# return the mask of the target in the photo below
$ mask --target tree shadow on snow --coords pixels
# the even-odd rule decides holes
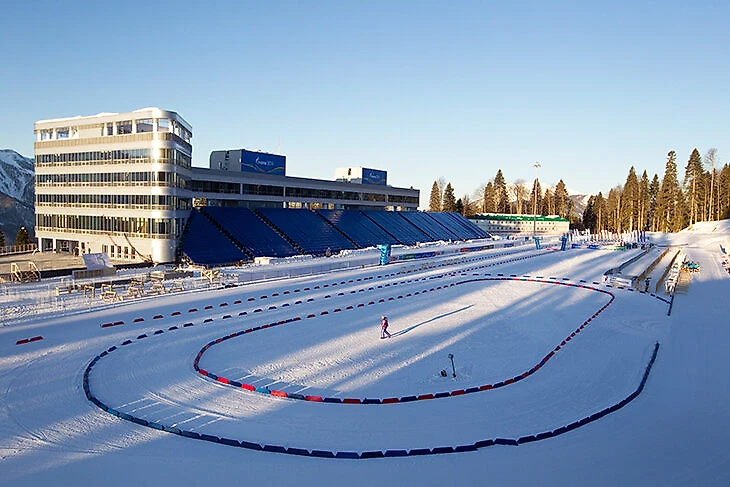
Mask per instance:
[[[453,314],[463,311],[472,307],[474,305],[469,305],[464,307],[432,318],[426,321],[417,324],[402,330],[392,333],[391,337],[401,336],[421,326]]]

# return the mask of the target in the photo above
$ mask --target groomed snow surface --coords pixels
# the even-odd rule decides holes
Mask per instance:
[[[599,285],[603,271],[618,266],[641,251],[629,251],[502,249],[378,267],[370,267],[143,300],[102,310],[6,323],[0,331],[0,485],[493,485],[730,485],[730,384],[727,373],[730,277],[720,264],[730,231],[726,222],[697,224],[690,231],[654,237],[656,243],[680,245],[689,258],[702,264],[685,293],[676,295],[670,317],[668,297]],[[89,401],[83,389],[85,371],[95,357],[115,346],[88,370],[88,387],[95,399],[116,411],[170,428],[301,451],[361,452],[428,450],[476,444],[482,440],[523,437],[557,429],[624,401],[623,407],[595,421],[558,436],[516,446],[494,445],[467,452],[367,459],[315,458],[229,446],[161,431],[118,418]],[[363,400],[451,394],[445,397],[390,404],[337,404],[271,396],[264,388],[296,395]],[[194,359],[209,373],[258,388],[258,393],[208,378],[194,369]],[[659,349],[644,388],[630,403],[624,400],[638,389],[658,341]],[[381,314],[389,317],[392,339],[379,340]],[[206,343],[270,323],[281,324],[232,337],[204,349]],[[491,390],[481,386],[498,384],[530,371],[524,379]],[[459,395],[459,391],[481,387],[488,390]],[[16,341],[39,336],[44,339],[16,345]]]

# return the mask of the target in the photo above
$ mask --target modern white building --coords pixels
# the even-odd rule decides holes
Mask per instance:
[[[241,149],[212,151],[209,161],[210,169],[192,167],[192,188],[194,196],[194,205],[223,206],[239,206],[253,208],[270,207],[324,209],[414,211],[418,208],[420,191],[412,188],[400,188],[387,186],[387,171],[363,168],[337,168],[335,174],[335,180],[322,180],[288,176],[286,172],[286,156],[264,152]]]
[[[191,187],[192,127],[175,112],[152,108],[146,108],[127,113],[109,113],[39,121],[35,123],[35,233],[41,250],[69,251],[76,253],[105,252],[113,259],[161,262],[174,261],[178,238],[182,233],[192,202]]]
[[[178,244],[193,205],[216,206],[351,209],[409,211],[418,209],[419,189],[386,186],[386,171],[368,170],[360,171],[367,177],[357,182],[329,181],[286,176],[286,156],[239,149],[212,152],[209,168],[192,167],[192,127],[176,112],[151,107],[124,113],[109,113],[39,121],[35,123],[35,234],[41,251],[66,251],[78,254],[106,252],[113,260],[131,262],[175,262]]]
[[[469,217],[469,220],[483,230],[493,235],[516,238],[520,237],[539,236],[558,236],[563,235],[569,232],[569,221],[558,216],[524,215],[486,213],[481,213]]]

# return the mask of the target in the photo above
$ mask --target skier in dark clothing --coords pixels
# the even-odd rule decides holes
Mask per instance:
[[[386,316],[382,316],[381,319],[381,339],[388,338],[392,337],[391,336],[387,329],[388,327],[388,320]]]

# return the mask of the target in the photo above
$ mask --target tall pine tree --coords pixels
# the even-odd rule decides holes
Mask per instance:
[[[701,157],[699,151],[695,148],[692,152],[685,168],[684,185],[686,198],[688,206],[687,213],[689,220],[689,224],[693,224],[703,217],[704,197],[704,180],[703,175],[704,171]]]
[[[605,225],[606,203],[601,191],[599,192],[594,201],[594,210],[596,217],[596,227],[595,234],[605,229]]]
[[[483,212],[488,213],[496,213],[496,200],[494,186],[492,182],[488,182],[484,189],[483,204]]]
[[[536,178],[533,183],[530,199],[530,205],[529,212],[535,214],[539,214],[541,208],[542,192],[540,184],[538,179]]]
[[[658,205],[658,201],[660,190],[660,183],[658,175],[655,173],[649,187],[649,213],[648,217],[649,221],[649,229],[654,232],[658,232],[660,217],[659,219]]]
[[[455,207],[455,211],[463,215],[464,215],[465,211],[465,206],[463,200],[460,198],[456,200]]]
[[[448,212],[453,212],[457,211],[456,206],[456,200],[453,188],[452,189],[451,183],[448,183],[444,191],[443,197],[442,208],[443,206],[443,211]]]
[[[730,218],[730,164],[725,164],[719,173],[718,182],[718,206],[720,218],[725,219]]]
[[[434,181],[431,191],[429,203],[429,211],[436,212],[440,212],[442,209],[442,197],[440,189],[437,181]]]
[[[650,203],[649,183],[647,171],[645,169],[639,182],[639,197],[638,220],[637,230],[648,230],[648,215]]]
[[[584,227],[594,233],[596,232],[596,224],[595,201],[595,196],[590,196],[583,213],[582,219]]]
[[[501,170],[499,169],[494,179],[494,183],[496,206],[496,213],[510,213],[510,204],[506,182]]]
[[[544,216],[555,215],[555,211],[553,194],[549,188],[546,188],[543,196],[542,203],[542,207],[539,213]]]
[[[622,190],[621,186],[617,186],[610,190],[606,202],[606,225],[607,229],[613,232],[622,232],[623,230],[621,224],[621,196]]]
[[[683,214],[682,195],[677,176],[676,155],[676,151],[670,151],[667,156],[664,176],[662,180],[657,203],[658,231],[665,232],[677,232],[683,228]]]
[[[621,227],[626,231],[632,231],[636,229],[637,225],[639,210],[639,184],[634,167],[632,166],[629,171],[628,175],[621,194],[621,202],[620,213]]]
[[[25,227],[21,227],[18,231],[16,235],[15,245],[21,246],[22,245],[28,245],[32,242],[26,228]]]
[[[557,183],[557,184],[554,190],[554,214],[555,214],[563,218],[569,219],[568,210],[568,203],[569,197],[566,186],[562,179]]]

